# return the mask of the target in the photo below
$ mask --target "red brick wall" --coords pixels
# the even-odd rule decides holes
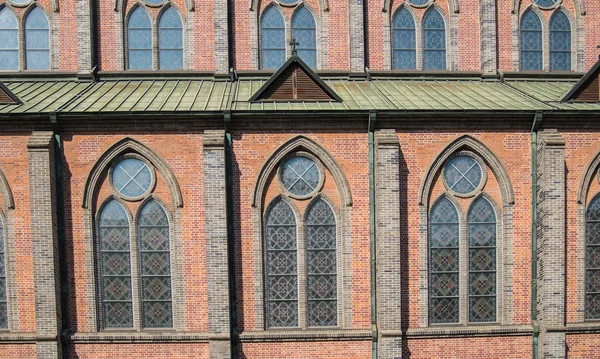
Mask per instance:
[[[161,343],[149,344],[137,343],[135,344],[79,344],[71,345],[69,349],[69,357],[76,359],[105,359],[128,358],[161,359],[188,359],[209,358],[209,348],[208,344],[198,343],[188,343],[184,344],[178,343]]]
[[[36,357],[36,344],[2,344],[0,347],[0,357],[4,358],[15,359],[30,359]]]
[[[516,359],[531,358],[532,348],[532,341],[530,336],[524,336],[520,337],[488,338],[485,337],[477,338],[460,338],[409,340],[407,344],[408,354],[405,350],[404,356],[408,355],[412,359],[434,359],[474,358],[497,359]]]
[[[600,346],[600,334],[570,334],[566,336],[567,346],[567,359],[594,359],[598,358],[599,353],[598,349]]]
[[[371,358],[371,341],[363,341],[361,342],[314,342],[292,343],[285,342],[281,343],[242,343],[239,358],[242,359],[362,359]]]

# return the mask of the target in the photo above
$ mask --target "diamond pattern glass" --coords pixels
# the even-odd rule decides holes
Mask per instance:
[[[127,215],[123,207],[115,200],[111,200],[101,209],[99,221],[99,237],[100,269],[102,288],[103,318],[105,328],[133,328],[133,322],[130,250],[129,223]]]
[[[137,7],[130,16],[128,22],[128,68],[135,70],[147,70],[152,69],[152,28],[150,18],[146,11],[142,7]]]
[[[49,26],[47,17],[41,9],[36,6],[27,16],[25,24],[25,39],[26,61],[26,69],[31,70],[50,70],[50,56],[49,33]]]
[[[315,20],[311,12],[305,7],[300,7],[295,13],[292,20],[292,38],[295,38],[298,43],[297,48],[298,56],[311,68],[316,68],[316,53],[317,55],[316,46],[316,27]]]
[[[430,323],[455,323],[459,321],[459,245],[458,241],[459,229],[458,212],[449,199],[443,197],[434,204],[430,216],[430,236],[429,240],[430,262],[430,286],[429,290],[430,300]]]
[[[588,206],[586,218],[586,267],[585,290],[586,294],[585,309],[585,318],[589,320],[595,320],[600,319],[600,228],[600,194],[594,197]]]
[[[395,14],[392,21],[393,60],[393,69],[416,69],[416,46],[415,23],[413,18],[409,11],[405,7],[401,7]]]
[[[533,2],[539,6],[544,7],[551,7],[555,5],[559,0],[533,0]]]
[[[492,322],[496,321],[496,214],[491,204],[487,199],[480,197],[473,202],[468,214],[469,267],[469,322]]]
[[[165,0],[144,0],[146,3],[154,5],[158,5],[162,4]]]
[[[539,16],[533,11],[530,9],[523,14],[520,25],[521,37],[521,70],[542,70],[542,26]]]
[[[444,169],[444,178],[449,188],[459,194],[467,194],[472,192],[480,186],[483,176],[482,168],[476,160],[469,156],[457,156],[448,161]]]
[[[159,23],[159,65],[160,69],[183,69],[183,26],[181,18],[179,14],[174,8],[170,7],[162,14]]]
[[[298,302],[297,247],[296,221],[295,216],[290,206],[280,198],[270,209],[266,217],[266,236],[265,240],[266,254],[266,264],[268,323],[268,327],[293,327],[298,326]]]
[[[163,207],[154,199],[145,204],[140,213],[138,228],[139,232],[141,288],[142,294],[143,328],[169,328],[173,326],[172,309],[170,254],[169,224],[167,215]]]
[[[321,198],[311,205],[307,212],[306,219],[306,240],[307,260],[308,326],[337,326],[337,262],[336,229],[335,217],[332,209],[329,204]]]
[[[118,163],[114,168],[112,172],[112,181],[115,188],[118,192],[124,196],[132,198],[138,197],[146,193],[150,188],[152,181],[152,175],[150,170],[146,164],[142,161],[134,158],[127,158]]]
[[[550,70],[571,70],[571,30],[570,21],[563,11],[557,11],[552,17],[550,21]]]
[[[443,18],[439,11],[433,7],[428,10],[423,19],[423,67],[425,70],[438,69],[446,69],[446,44],[445,23]]]
[[[421,6],[422,6],[428,3],[431,0],[409,0],[410,3],[414,5]]]
[[[285,26],[283,16],[277,8],[270,6],[264,13],[261,20],[261,45],[262,55],[261,68],[266,69],[275,69],[281,67],[285,61]]]
[[[17,19],[13,12],[8,8],[5,7],[0,10],[0,39],[3,39],[0,43],[0,70],[19,70],[19,57],[18,34],[18,24]]]
[[[0,329],[8,329],[8,306],[7,299],[6,276],[6,256],[5,258],[4,232],[5,232],[3,219],[0,215]]]
[[[298,196],[303,196],[308,195],[315,191],[320,181],[320,172],[318,167],[314,161],[306,157],[300,156],[289,158],[282,166],[281,173],[281,181],[286,189],[291,193]]]

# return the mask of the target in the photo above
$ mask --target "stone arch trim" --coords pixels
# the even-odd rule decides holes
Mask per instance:
[[[575,8],[580,15],[586,15],[585,4],[585,0],[573,0]],[[521,5],[521,0],[512,0],[512,8],[511,13],[515,14],[519,13],[520,3]],[[560,7],[560,4],[559,6],[556,7]]]
[[[14,197],[13,196],[12,191],[6,178],[4,174],[0,168],[0,195],[1,193],[4,200],[4,205],[6,209],[15,209]]]
[[[463,135],[455,140],[439,153],[434,161],[427,170],[419,190],[419,205],[427,205],[434,178],[448,158],[454,153],[460,150],[469,150],[480,156],[493,173],[497,180],[500,188],[502,202],[502,206],[505,207],[514,204],[514,194],[512,185],[509,177],[503,165],[493,152],[486,147],[482,142],[468,135]]]
[[[250,0],[249,9],[249,11],[258,11],[259,6],[260,2],[259,0]],[[329,0],[319,0],[318,2],[320,6],[322,11],[329,11]],[[190,1],[194,1],[192,0],[187,0]],[[455,1],[457,0],[452,0]]]
[[[82,208],[90,208],[93,202],[93,197],[100,179],[115,158],[130,151],[137,153],[145,158],[160,172],[168,186],[172,199],[175,208],[183,207],[183,199],[179,184],[174,174],[166,162],[147,146],[129,137],[121,140],[114,144],[103,153],[93,166],[86,181],[82,201]]]
[[[262,202],[266,185],[269,179],[275,172],[276,167],[288,154],[298,150],[303,150],[313,154],[322,162],[325,167],[331,174],[336,184],[341,201],[342,206],[352,206],[352,198],[350,188],[346,178],[338,163],[328,151],[312,140],[304,136],[298,136],[289,140],[276,149],[270,157],[266,160],[261,169],[256,180],[251,203],[253,207],[260,207]]]
[[[448,3],[450,12],[455,14],[459,13],[460,10],[459,5],[459,1],[457,0],[449,0]],[[392,0],[383,0],[382,7],[382,12],[390,12],[391,4],[392,4]],[[517,1],[519,0],[515,0],[513,1]],[[402,6],[403,4],[399,5]]]
[[[583,172],[583,176],[580,183],[577,194],[577,203],[585,205],[587,207],[588,192],[591,182],[594,178],[597,170],[600,164],[600,149],[594,156]]]
[[[124,12],[126,4],[127,4],[127,0],[115,0],[114,7],[114,11],[119,12]],[[195,11],[195,1],[193,0],[185,0],[184,3],[185,3],[188,10],[189,11]],[[169,1],[167,1],[164,5],[174,5]],[[58,3],[58,0],[51,0],[54,2]]]

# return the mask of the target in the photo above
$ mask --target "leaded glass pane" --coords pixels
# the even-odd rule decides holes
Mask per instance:
[[[128,65],[129,69],[143,70],[144,69],[152,69],[152,30],[150,18],[144,9],[138,6],[133,12],[129,18],[128,25]]]
[[[144,0],[146,3],[154,5],[158,5],[162,4],[165,0]]]
[[[19,61],[18,54],[19,56],[18,37],[18,27],[17,18],[11,10],[5,7],[0,12],[0,39],[3,39],[0,43],[0,70],[19,70]]]
[[[306,224],[307,272],[308,322],[309,326],[337,326],[337,261],[336,228],[335,216],[329,204],[320,198],[307,209]]]
[[[558,10],[552,17],[550,23],[550,70],[571,70],[571,29],[570,22],[564,12]]]
[[[533,0],[534,3],[542,7],[551,7],[555,5],[558,1],[559,0]]]
[[[492,322],[496,321],[496,215],[491,203],[486,199],[481,197],[474,201],[469,211],[468,216],[469,256],[469,322]]]
[[[443,197],[435,203],[431,211],[430,218],[429,256],[430,264],[430,285],[429,289],[430,303],[430,323],[454,323],[459,321],[459,307],[458,303],[459,291],[459,263],[458,242],[459,232],[458,213],[455,207],[447,198]]]
[[[457,156],[448,161],[444,169],[444,178],[448,187],[452,190],[460,194],[468,194],[478,188],[481,183],[483,176],[482,168],[476,160],[469,156]]]
[[[123,207],[115,200],[110,200],[101,210],[98,227],[99,231],[100,269],[104,323],[105,328],[129,328],[133,327],[130,245],[128,217]]]
[[[446,46],[445,23],[443,17],[437,9],[431,8],[425,15],[423,21],[423,68],[427,70],[430,69],[446,69]]]
[[[142,296],[143,326],[147,328],[172,328],[172,302],[170,256],[169,221],[164,208],[154,199],[145,204],[141,211],[138,226],[140,253],[140,267]]]
[[[112,172],[112,182],[116,190],[124,196],[133,198],[138,197],[144,194],[149,190],[152,183],[152,174],[149,168],[143,161],[133,158],[127,158],[118,163],[114,168]]]
[[[521,20],[521,70],[542,70],[542,28],[540,19],[536,13],[531,10],[527,10],[524,14]]]
[[[295,38],[298,43],[297,48],[298,56],[311,68],[316,68],[316,26],[314,18],[311,12],[305,7],[301,7],[295,13],[292,20],[292,38]]]
[[[169,8],[161,16],[159,24],[159,65],[160,69],[183,69],[183,25],[179,14],[174,8]]]
[[[273,69],[281,67],[285,61],[285,26],[283,17],[277,8],[270,6],[264,13],[261,20],[261,45],[262,55],[261,68],[266,69]]]
[[[5,255],[4,234],[5,231],[3,219],[0,215],[0,329],[8,329],[8,313],[7,292],[6,273],[6,269],[5,265],[6,261]]]
[[[600,319],[600,195],[596,195],[589,204],[586,216],[586,276],[585,283],[586,293],[585,318],[592,320]]]
[[[296,222],[294,213],[289,205],[280,198],[269,210],[266,216],[265,260],[266,272],[266,291],[269,327],[291,327],[298,326],[298,304],[297,247]]]
[[[392,21],[393,60],[393,69],[416,69],[416,47],[415,24],[413,17],[406,8],[402,7],[396,12]]]
[[[281,171],[281,181],[286,189],[291,193],[295,195],[302,196],[308,195],[316,190],[320,182],[320,170],[314,161],[306,157],[300,156],[289,158],[282,166]]]
[[[26,60],[26,69],[31,70],[50,70],[50,56],[49,33],[49,26],[47,17],[41,9],[36,7],[27,16],[25,26],[25,38]]]
[[[414,5],[421,6],[426,4],[431,0],[409,0],[410,3]]]

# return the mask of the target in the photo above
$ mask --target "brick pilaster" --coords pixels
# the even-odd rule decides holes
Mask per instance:
[[[400,149],[398,139],[394,130],[380,130],[375,133],[376,148],[375,155],[376,236],[377,274],[377,313],[380,345],[379,358],[402,358],[402,336],[388,336],[382,337],[382,332],[389,331],[401,332],[401,293],[402,289],[401,276],[400,210]]]
[[[215,29],[214,29],[215,59],[215,73],[220,74],[227,74],[229,70],[229,55],[228,32],[228,0],[214,0],[213,4],[214,14],[214,23]]]
[[[481,69],[484,74],[489,75],[495,75],[497,70],[497,49],[496,8],[496,0],[483,0],[481,3],[481,60]]]
[[[92,34],[95,32],[92,30],[91,11],[91,5],[90,0],[77,0],[76,3],[77,29],[77,38],[78,42],[77,46],[78,52],[78,71],[81,73],[89,73],[92,69],[92,52],[94,51],[92,48]]]
[[[28,158],[30,197],[31,230],[34,276],[36,331],[36,350],[38,359],[62,358],[62,350],[60,336],[61,316],[59,257],[57,219],[56,179],[53,136],[53,132],[33,132],[27,145],[28,149]]]
[[[221,130],[208,130],[204,132],[203,144],[204,166],[204,182],[206,233],[206,249],[208,293],[208,327],[210,334],[225,334],[224,340],[210,340],[210,359],[225,359],[230,358],[230,341],[229,334],[230,328],[228,266],[227,219],[225,146],[225,132]]]
[[[539,133],[537,154],[538,160],[538,180],[537,189],[538,199],[537,246],[538,284],[538,322],[540,329],[538,358],[566,358],[565,337],[565,331],[560,329],[565,327],[565,195],[565,161],[564,157],[565,143],[560,133],[555,130],[547,130]]]
[[[349,11],[350,45],[350,68],[351,72],[365,72],[364,53],[365,49],[364,26],[365,26],[363,18],[363,1],[355,0],[351,0],[349,3],[350,10]]]

